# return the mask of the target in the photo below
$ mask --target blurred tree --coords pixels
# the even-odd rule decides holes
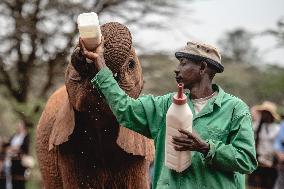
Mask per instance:
[[[224,60],[226,61],[227,60],[233,63],[249,63],[256,62],[258,59],[257,52],[257,48],[254,47],[252,43],[253,34],[252,34],[247,31],[243,29],[235,29],[237,30],[230,31],[226,33],[224,37],[219,40],[219,42]]]
[[[56,87],[56,82],[59,77],[62,81],[64,67],[68,62],[67,58],[70,54],[71,47],[76,43],[77,34],[76,19],[77,15],[83,12],[88,12],[93,11],[99,14],[103,13],[120,18],[126,23],[135,23],[146,14],[153,12],[162,15],[168,15],[174,12],[175,3],[170,1],[152,0],[153,1],[146,0],[142,1],[136,0],[129,1],[125,0],[44,0],[1,0],[0,5],[0,21],[1,25],[0,38],[1,43],[0,50],[0,82],[1,98],[9,101],[11,107],[14,112],[29,125],[33,125],[37,121],[42,109],[44,103],[50,91]],[[149,26],[151,26],[150,22],[144,22]]]
[[[275,29],[269,29],[262,33],[267,34],[274,36],[275,38],[276,36],[277,42],[277,47],[284,47],[284,17],[283,17],[281,18],[280,18],[276,25],[277,25],[277,28]]]
[[[161,95],[165,94],[169,92],[173,92],[177,90],[176,86],[175,75],[174,70],[178,62],[178,61],[174,56],[170,56],[165,54],[146,54],[140,56],[140,59],[142,63],[144,81],[145,81],[144,87],[142,93],[149,94],[149,93],[155,95]]]
[[[268,65],[265,70],[264,72],[264,70],[260,73],[261,77],[257,77],[259,82],[255,83],[255,88],[258,92],[258,97],[263,100],[265,99],[270,100],[282,105],[284,104],[284,96],[283,98],[284,90],[284,68],[279,66],[273,65]]]

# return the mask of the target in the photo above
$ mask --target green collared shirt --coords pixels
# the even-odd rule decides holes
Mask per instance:
[[[229,189],[245,189],[245,174],[250,173],[256,169],[257,164],[251,118],[249,110],[246,104],[238,98],[226,93],[217,85],[213,85],[213,90],[218,91],[218,95],[210,99],[205,107],[197,114],[195,114],[190,94],[186,93],[188,100],[188,104],[193,113],[193,130],[198,133],[201,138],[207,141],[210,145],[210,150],[205,158],[200,152],[192,152],[192,163],[190,167],[181,173],[178,173],[169,169],[164,165],[165,149],[166,113],[172,102],[173,93],[155,97],[150,95],[141,96],[137,99],[130,98],[119,86],[113,77],[111,71],[107,68],[103,68],[91,81],[104,95],[115,116],[120,124],[145,136],[154,139],[156,152],[155,157],[155,162],[153,186],[154,189]]]

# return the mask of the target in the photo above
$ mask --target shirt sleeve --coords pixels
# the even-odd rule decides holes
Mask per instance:
[[[210,146],[210,150],[204,159],[206,163],[214,167],[227,171],[234,171],[239,172],[243,174],[248,174],[252,172],[256,169],[257,165],[255,146],[254,138],[253,135],[252,122],[250,114],[247,108],[237,106],[235,111],[236,113],[233,117],[231,121],[231,130],[229,136],[229,140],[227,144],[221,141],[211,140],[209,138],[208,142]]]
[[[159,129],[162,124],[164,114],[163,113],[166,107],[165,106],[167,99],[167,95],[158,97],[154,97],[150,95],[146,95],[138,98],[139,99],[134,99],[128,96],[119,86],[115,79],[113,78],[112,73],[108,68],[104,68],[99,71],[95,77],[91,80],[92,84],[96,86],[104,96],[112,111],[121,125],[132,130],[141,134],[149,138],[155,138]]]

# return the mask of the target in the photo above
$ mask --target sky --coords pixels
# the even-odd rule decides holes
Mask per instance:
[[[192,40],[204,42],[214,45],[218,47],[218,41],[227,31],[231,31],[238,28],[242,28],[252,32],[258,33],[269,28],[276,28],[276,24],[279,19],[284,16],[284,0],[197,0],[189,2],[176,0],[179,5],[179,10],[176,16],[172,18],[162,19],[160,20],[170,29],[166,30],[149,29],[143,28],[138,30],[133,28],[134,32],[134,41],[145,48],[144,51],[153,52],[165,51],[173,54],[176,50],[181,48],[185,45],[187,41]],[[280,49],[274,49],[275,42],[274,38],[265,36],[267,37],[258,37],[254,40],[254,44],[260,49],[260,52],[265,62],[272,63],[276,62],[280,65],[284,66],[284,48]],[[159,19],[152,15],[152,19]]]

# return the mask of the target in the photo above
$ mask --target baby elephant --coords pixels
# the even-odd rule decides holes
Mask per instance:
[[[92,87],[90,81],[97,71],[92,64],[87,63],[78,46],[74,51],[71,57],[71,62],[67,68],[65,78],[65,85],[56,91],[49,99],[43,112],[37,127],[36,136],[36,147],[37,155],[45,189],[83,189],[87,188],[102,189],[145,189],[149,188],[149,167],[150,163],[153,159],[154,150],[152,141],[132,131],[120,126],[99,91]],[[122,24],[112,22],[101,26],[102,34],[104,37],[104,54],[107,66],[111,69],[120,86],[130,96],[134,98],[138,98],[143,86],[143,82],[141,66],[138,59],[132,44],[131,32]]]

